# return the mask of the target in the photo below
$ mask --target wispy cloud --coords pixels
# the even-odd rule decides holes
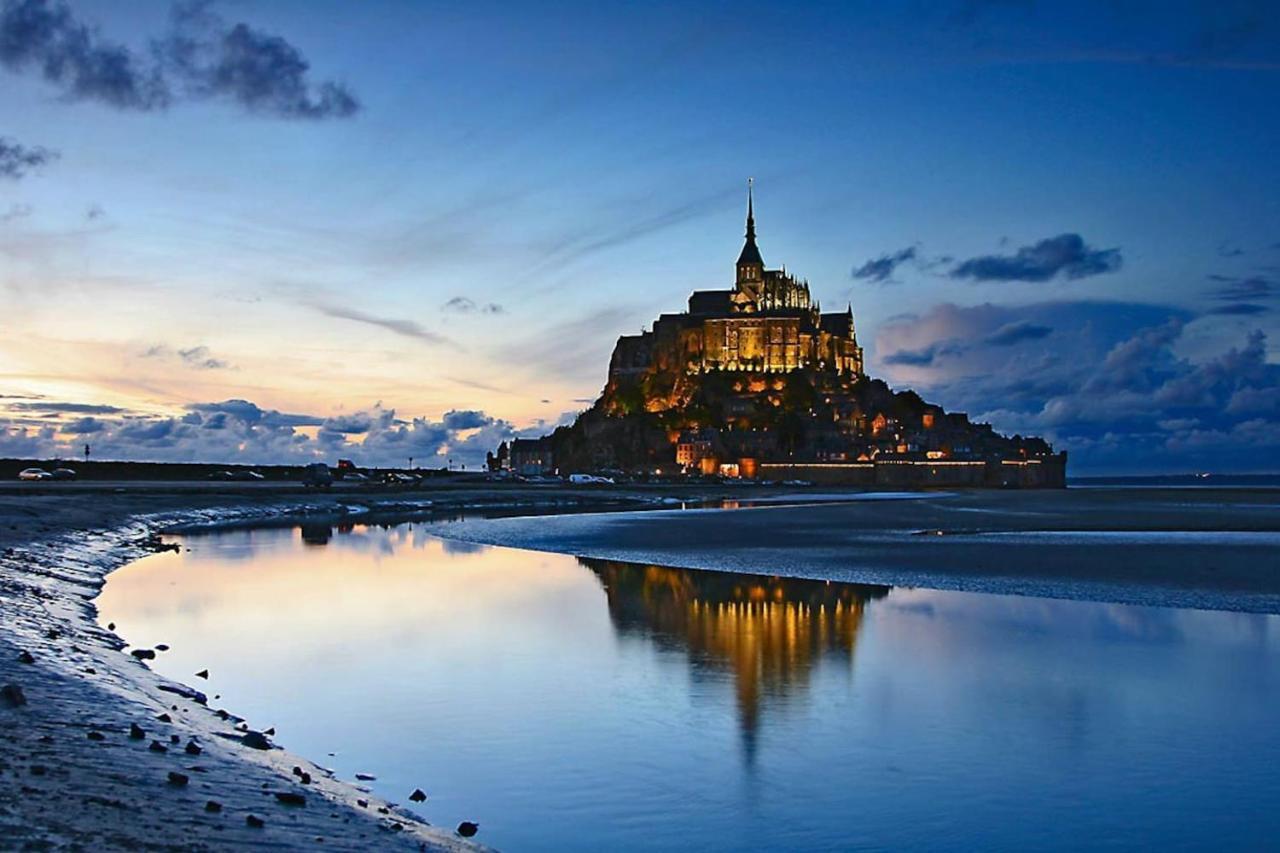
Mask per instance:
[[[402,336],[434,344],[454,344],[448,337],[431,331],[414,321],[405,319],[379,316],[354,308],[322,301],[311,300],[306,303],[310,307],[327,316],[377,327]]]
[[[455,296],[443,304],[442,311],[461,314],[479,313],[492,315],[505,313],[504,307],[500,304],[492,302],[479,304],[467,296]]]
[[[59,156],[56,151],[37,146],[26,146],[8,137],[0,137],[0,178],[16,180],[49,163]],[[4,48],[0,46],[0,56]]]

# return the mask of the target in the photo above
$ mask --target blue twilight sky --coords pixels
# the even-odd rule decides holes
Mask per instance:
[[[872,373],[1008,431],[1043,434],[1073,454],[1074,472],[1280,469],[1280,155],[1280,7],[1268,2],[904,2],[892,4],[261,2],[197,3],[0,0],[0,455],[73,452],[88,440],[102,457],[263,461],[351,453],[369,464],[441,456],[474,461],[504,435],[537,433],[586,406],[601,389],[613,340],[683,306],[691,289],[729,286],[742,235],[746,176],[756,177],[759,241],[766,263],[805,276],[826,308],[852,303]]]

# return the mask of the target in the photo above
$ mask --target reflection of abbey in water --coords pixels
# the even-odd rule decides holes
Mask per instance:
[[[837,656],[850,664],[866,602],[888,595],[889,587],[707,571],[693,571],[579,557],[579,561],[599,577],[605,589],[612,621],[619,634],[635,633],[651,638],[660,645],[687,652],[695,677],[704,666],[726,669],[733,673],[747,760],[753,758],[762,709],[770,701],[807,689],[811,669],[825,656]]]

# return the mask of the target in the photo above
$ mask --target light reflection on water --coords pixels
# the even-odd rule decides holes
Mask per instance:
[[[1002,848],[1095,846],[1260,847],[1277,837],[1280,742],[1273,716],[1280,694],[1280,633],[1276,617],[903,589],[641,566],[439,540],[421,524],[239,531],[185,539],[189,552],[152,555],[111,575],[98,603],[101,618],[135,645],[171,644],[154,666],[181,681],[207,666],[218,702],[263,727],[276,725],[282,743],[351,779],[357,771],[375,772],[377,793],[401,802],[417,786],[431,795],[419,812],[436,824],[478,819],[483,841],[508,849],[844,849],[861,847]]]

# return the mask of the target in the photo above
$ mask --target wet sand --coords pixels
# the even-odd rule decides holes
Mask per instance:
[[[1040,491],[973,491],[931,494],[900,500],[867,499],[844,503],[716,511],[637,513],[528,519],[473,520],[441,526],[439,535],[475,542],[677,567],[740,571],[834,580],[1147,605],[1280,613],[1280,489],[1163,489],[1119,488]]]

